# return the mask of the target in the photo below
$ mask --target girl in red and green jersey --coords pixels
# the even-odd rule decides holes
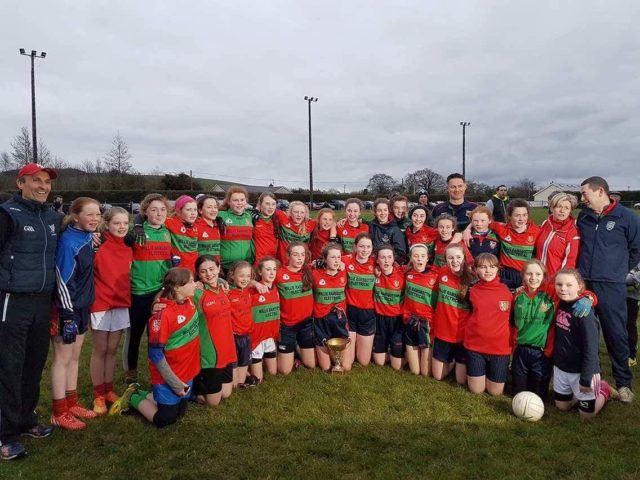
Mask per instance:
[[[309,243],[309,247],[312,257],[312,261],[321,258],[323,247],[330,242],[337,243],[336,225],[334,211],[330,208],[322,208],[318,213],[316,226],[312,233]]]
[[[222,266],[225,270],[229,270],[233,263],[239,261],[246,261],[252,264],[254,257],[253,234],[254,227],[251,214],[244,210],[247,204],[248,194],[245,188],[234,186],[227,190],[225,198],[218,216],[224,224],[224,230],[221,236],[221,256]]]
[[[324,248],[322,253],[323,267],[313,269],[314,306],[313,310],[314,324],[314,337],[319,367],[326,372],[331,368],[331,360],[328,349],[325,345],[326,341],[332,338],[349,338],[348,321],[346,310],[346,290],[347,276],[346,271],[341,269],[341,249],[339,245],[334,243],[329,243]],[[351,370],[353,356],[345,352],[342,365],[345,371]],[[353,348],[349,345],[346,350]]]
[[[260,260],[264,257],[277,257],[278,239],[276,235],[278,228],[278,220],[275,214],[277,207],[277,201],[275,195],[270,192],[263,192],[258,199],[256,206],[256,211],[253,215],[253,221],[254,225],[253,232],[253,241],[255,249],[255,258],[254,265],[257,265]]]
[[[172,254],[172,261],[173,265],[182,267],[192,272],[194,271],[195,262],[198,256],[198,232],[197,227],[193,225],[196,222],[198,213],[197,204],[195,200],[187,195],[182,195],[175,202],[175,216],[167,218],[165,225],[171,234]]]
[[[201,369],[194,386],[199,401],[210,406],[218,406],[222,400],[227,398],[232,394],[233,378],[233,365],[237,360],[232,324],[230,300],[224,290],[219,286],[220,261],[215,256],[203,255],[196,262],[196,273],[199,280],[203,285],[203,289],[196,290],[194,298],[199,315],[200,353],[200,359]]]
[[[466,360],[463,342],[465,324],[471,312],[468,296],[469,288],[475,277],[470,267],[466,262],[464,248],[460,243],[452,243],[447,246],[445,253],[446,265],[440,269],[437,286],[438,293],[433,325],[434,329],[434,340],[432,366],[432,372],[435,380],[443,380],[451,372],[455,364],[455,373],[457,384],[466,385]]]
[[[437,230],[427,225],[427,221],[429,214],[429,210],[424,205],[417,205],[410,210],[408,218],[411,220],[411,224],[406,228],[405,232],[408,248],[415,244],[425,244],[432,252],[434,241],[438,238],[438,234]]]
[[[438,277],[437,269],[430,268],[428,264],[428,248],[420,243],[410,247],[410,267],[405,276],[405,293],[403,309],[405,356],[411,372],[415,375],[429,376],[431,372],[431,343],[430,339],[436,298],[436,285]]]
[[[287,246],[292,242],[300,242],[307,245],[310,242],[311,236],[317,225],[316,220],[309,218],[309,211],[307,206],[301,201],[291,201],[287,214],[279,210],[276,211],[279,225],[279,230],[277,233],[279,239],[278,246],[278,260],[284,265],[287,260]],[[311,262],[311,256],[307,261]]]
[[[456,232],[457,225],[457,221],[455,217],[448,214],[442,214],[435,219],[435,223],[438,236],[433,244],[433,255],[432,262],[435,267],[443,267],[446,263],[444,253],[447,246],[451,243],[457,243],[462,239],[462,235]],[[467,246],[462,246],[465,250],[465,256],[468,263],[473,264],[473,257],[466,247]]]
[[[467,361],[467,382],[469,390],[473,393],[480,394],[486,391],[492,395],[502,395],[506,381],[511,350],[509,324],[512,301],[512,296],[509,290],[500,280],[498,275],[499,265],[498,259],[492,254],[482,253],[475,260],[475,270],[479,280],[470,290],[470,302],[472,306],[472,312],[466,324],[464,335],[464,345],[466,349]]]
[[[195,223],[198,234],[198,242],[197,247],[199,255],[213,255],[220,261],[220,239],[221,235],[220,230],[221,223],[217,222],[218,206],[217,199],[210,195],[201,195],[197,201],[198,217]]]
[[[286,375],[292,371],[294,364],[294,353],[298,348],[303,365],[309,368],[315,368],[316,363],[313,336],[313,280],[311,270],[308,265],[310,256],[306,245],[300,242],[291,242],[287,248],[287,262],[286,266],[278,270],[274,282],[278,289],[280,297],[281,316],[280,337],[277,359],[279,372]]]
[[[382,366],[386,363],[388,355],[391,367],[398,371],[402,366],[402,358],[404,353],[403,344],[403,331],[402,316],[405,275],[403,268],[395,264],[395,257],[393,245],[383,244],[378,249],[376,255],[376,261],[379,271],[376,277],[374,288],[374,307],[376,315],[376,331],[374,336],[373,353],[373,359],[376,365]]]
[[[231,305],[231,313],[234,338],[236,346],[237,364],[233,373],[233,386],[237,387],[245,384],[249,376],[247,375],[248,367],[251,362],[251,347],[250,334],[253,328],[252,309],[252,303],[249,285],[252,280],[253,270],[250,263],[245,261],[238,261],[233,264],[228,273],[228,278],[231,288],[229,292],[229,297]],[[253,377],[247,382],[247,386],[255,385]]]
[[[171,240],[169,231],[164,225],[167,216],[168,206],[167,200],[163,195],[156,193],[148,194],[142,201],[140,210],[145,219],[142,225],[142,232],[145,241],[136,241],[136,237],[132,231],[125,238],[125,243],[133,248],[133,260],[130,272],[131,286],[130,328],[126,330],[123,351],[123,366],[126,383],[132,383],[137,381],[137,369],[140,343],[151,314],[151,307],[156,295],[162,287],[162,279],[171,266]]]
[[[191,300],[196,288],[191,272],[183,268],[171,268],[163,279],[163,289],[160,297],[165,307],[155,313],[149,320],[149,364],[152,394],[137,389],[137,385],[130,385],[120,401],[113,404],[118,410],[127,408],[127,402],[157,427],[161,428],[174,423],[186,412],[187,401],[193,381],[200,370],[199,320],[196,308]]]
[[[363,209],[363,205],[360,199],[354,198],[350,198],[345,201],[345,219],[338,222],[337,235],[345,253],[352,253],[353,249],[354,249],[355,239],[360,233],[369,233],[369,225],[361,221],[361,213]]]
[[[256,267],[256,276],[261,285],[267,287],[259,290],[257,286],[250,289],[251,295],[253,324],[251,335],[252,362],[250,368],[251,374],[257,377],[260,382],[263,378],[263,362],[269,373],[274,376],[277,372],[276,343],[279,339],[280,321],[280,300],[278,289],[274,287],[274,282],[279,265],[276,259],[272,257],[263,257]]]
[[[351,347],[346,352],[352,356],[354,352],[361,366],[367,366],[371,360],[374,337],[376,326],[376,317],[374,307],[373,290],[376,277],[374,271],[375,264],[372,256],[372,241],[368,234],[364,233],[356,237],[354,254],[341,257],[347,273],[346,301],[347,307],[347,316],[349,320],[349,336],[351,340]]]

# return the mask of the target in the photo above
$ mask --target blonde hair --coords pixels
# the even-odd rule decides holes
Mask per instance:
[[[73,223],[75,216],[80,214],[86,205],[93,204],[97,205],[100,210],[100,203],[95,199],[88,197],[77,197],[71,204],[68,215],[66,215],[62,223],[62,231],[71,224]]]
[[[129,215],[128,211],[121,207],[113,206],[104,213],[102,217],[102,222],[98,229],[100,232],[104,232],[108,230],[108,226],[110,222],[115,216],[119,214],[123,214],[127,216],[127,219],[129,219]]]
[[[578,204],[578,200],[574,195],[562,192],[558,192],[551,199],[549,203],[549,208],[554,209],[561,201],[567,201],[571,204],[571,209],[575,209]]]

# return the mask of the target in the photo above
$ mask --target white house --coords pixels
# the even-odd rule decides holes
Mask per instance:
[[[576,185],[564,184],[557,183],[553,181],[548,184],[548,185],[534,193],[533,198],[533,202],[534,206],[547,206],[549,198],[554,194],[558,192],[564,192],[568,193],[580,191],[580,187]]]

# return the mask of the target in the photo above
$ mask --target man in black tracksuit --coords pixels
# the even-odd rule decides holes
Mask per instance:
[[[27,452],[18,440],[20,435],[42,438],[51,435],[52,428],[38,424],[35,408],[38,402],[41,377],[48,352],[52,297],[56,283],[55,266],[55,254],[61,216],[47,208],[44,204],[51,190],[51,180],[57,177],[56,171],[37,164],[28,164],[19,171],[17,185],[21,192],[12,199],[0,205],[0,440],[0,459],[8,460],[22,456]]]
[[[577,225],[580,232],[580,249],[577,267],[587,283],[587,287],[598,296],[598,305],[595,309],[600,321],[605,342],[611,361],[613,375],[620,393],[620,400],[629,404],[634,397],[631,390],[632,374],[628,363],[629,353],[626,302],[626,274],[640,263],[640,219],[632,212],[609,198],[609,186],[602,177],[590,177],[581,184],[582,201],[589,207],[582,210],[578,216]]]

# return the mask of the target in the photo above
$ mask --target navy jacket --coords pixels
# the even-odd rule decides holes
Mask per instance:
[[[383,244],[389,244],[393,246],[395,255],[395,261],[399,264],[404,264],[407,258],[406,239],[403,233],[395,220],[393,220],[385,224],[380,224],[375,217],[369,224],[369,233],[371,237],[374,250]]]
[[[448,201],[443,202],[436,205],[431,213],[430,224],[434,227],[437,217],[444,213],[454,216],[457,220],[457,231],[461,232],[469,225],[471,221],[469,217],[470,212],[476,208],[477,204],[470,202],[465,199],[461,205],[453,205]]]
[[[73,318],[73,311],[89,307],[93,304],[95,297],[93,274],[94,254],[92,246],[92,234],[69,226],[61,233],[56,256],[56,263],[58,279],[58,293],[56,302],[62,318]]]
[[[580,232],[580,249],[577,266],[584,278],[591,281],[625,283],[627,274],[633,268],[637,266],[640,261],[640,218],[627,208],[617,204],[612,210],[604,215],[598,215],[591,209],[583,209],[578,216],[577,225]]]
[[[0,240],[0,290],[13,293],[52,293],[55,287],[55,255],[60,224],[60,216],[40,203],[32,200],[23,199],[19,194],[12,199],[0,205],[0,209],[2,234]]]

